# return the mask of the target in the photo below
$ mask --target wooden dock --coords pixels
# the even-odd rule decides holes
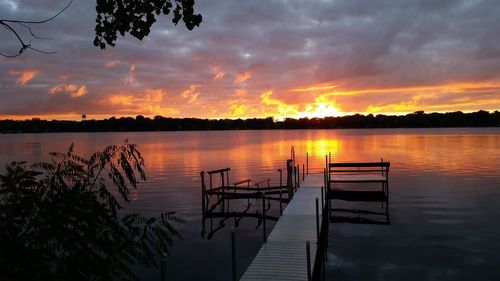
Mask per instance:
[[[296,192],[272,231],[254,259],[241,278],[242,281],[259,280],[310,280],[315,264],[318,240],[318,233],[321,233],[322,209],[322,188],[324,185],[324,174],[308,174]],[[306,241],[310,241],[310,266],[308,266],[306,247]],[[319,208],[316,207],[316,198],[318,198]],[[319,222],[318,224],[317,210],[319,210]]]

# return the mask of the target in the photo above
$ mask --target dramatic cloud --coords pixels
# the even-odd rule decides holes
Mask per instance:
[[[244,82],[249,79],[251,78],[251,72],[249,71],[247,71],[236,75],[236,77],[234,81],[236,83],[240,83]]]
[[[80,86],[73,84],[59,84],[49,89],[49,93],[53,95],[55,94],[64,93],[68,94],[73,97],[75,98],[80,97],[85,95],[89,92],[88,91],[85,85]]]
[[[309,117],[358,113],[379,113],[398,114],[416,111],[467,111],[500,109],[500,7],[497,0],[430,1],[424,0],[338,0],[242,1],[198,0],[195,7],[205,19],[199,28],[189,31],[182,26],[173,26],[168,17],[159,18],[148,37],[141,42],[129,36],[118,39],[116,47],[102,51],[92,45],[95,16],[95,1],[77,1],[59,17],[46,24],[36,26],[35,33],[54,40],[33,40],[32,44],[38,48],[58,52],[52,56],[29,51],[17,59],[0,58],[0,118],[56,117],[77,119],[85,112],[89,118],[138,115],[211,118],[284,117]],[[0,1],[0,18],[41,19],[54,14],[66,1]],[[18,51],[15,39],[4,28],[0,33],[0,51],[10,53]]]

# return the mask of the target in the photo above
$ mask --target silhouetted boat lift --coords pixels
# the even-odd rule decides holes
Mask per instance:
[[[257,228],[262,226],[264,244],[251,264],[246,270],[240,280],[324,280],[326,255],[328,244],[329,223],[390,224],[389,207],[389,162],[337,163],[331,161],[331,156],[326,156],[323,172],[309,174],[309,165],[308,152],[306,156],[306,164],[302,166],[302,184],[300,174],[300,165],[296,164],[294,148],[291,148],[291,159],[287,160],[286,184],[283,183],[282,171],[278,170],[280,180],[278,185],[271,185],[271,179],[255,182],[247,179],[230,184],[229,177],[230,168],[227,168],[200,173],[202,189],[202,236],[209,239],[219,230],[225,227],[224,221],[234,218],[234,227],[231,235],[232,241],[232,272],[233,280],[237,280],[234,243],[234,230],[243,218],[257,218]],[[332,207],[334,200],[370,202],[380,203],[383,211],[349,208]],[[235,200],[246,200],[246,207],[241,211],[232,210],[230,202]],[[365,184],[382,185],[380,190],[369,190],[351,189]],[[272,202],[279,202],[279,217],[268,214]],[[271,233],[267,236],[266,220],[277,221]],[[206,233],[206,219],[210,219],[210,232]],[[219,225],[214,228],[213,218],[220,218]],[[205,185],[205,174],[209,179],[209,185]],[[284,210],[283,204],[288,204]],[[252,209],[253,204],[258,207]]]

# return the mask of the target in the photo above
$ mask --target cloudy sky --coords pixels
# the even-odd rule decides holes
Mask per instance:
[[[116,47],[101,50],[93,46],[95,11],[95,0],[76,0],[64,13],[49,23],[34,27],[34,33],[53,40],[32,40],[36,48],[58,52],[50,56],[29,51],[17,58],[0,58],[0,118],[42,118],[79,119],[83,112],[90,118],[104,118],[114,116],[159,115],[175,117],[227,118],[248,117],[309,117],[358,113],[400,114],[422,110],[429,112],[492,110],[500,109],[500,7],[497,0],[369,0],[293,1],[257,0],[233,1],[197,0],[195,8],[204,18],[199,28],[189,32],[183,25],[173,26],[170,16],[161,18],[153,26],[151,34],[142,42],[130,37],[119,38]],[[36,20],[47,18],[65,6],[65,0],[0,0],[0,18]],[[15,39],[3,28],[0,32],[0,53],[15,53],[19,48]]]

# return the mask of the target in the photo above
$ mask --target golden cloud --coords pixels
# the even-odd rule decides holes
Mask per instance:
[[[298,113],[299,105],[295,104],[287,104],[277,99],[272,98],[273,91],[268,91],[261,94],[261,103],[263,106],[262,115],[273,116],[278,119],[282,119],[286,117],[294,116]]]
[[[49,93],[53,95],[55,94],[62,93],[67,93],[71,95],[71,96],[75,98],[83,96],[87,94],[88,92],[87,88],[85,85],[79,86],[75,84],[58,84],[49,89]]]
[[[201,85],[191,84],[188,89],[181,93],[181,97],[187,100],[187,103],[190,104],[196,102],[198,99],[199,93],[197,92],[195,92],[200,86]]]
[[[341,111],[340,107],[333,98],[331,94],[321,94],[316,97],[313,102],[301,104],[288,104],[276,99],[272,98],[272,91],[266,91],[261,96],[261,101],[265,109],[263,113],[266,116],[273,116],[279,120],[287,117],[298,118],[309,118],[344,115]]]
[[[12,70],[14,71],[10,71],[9,74],[18,76],[17,81],[16,79],[16,84],[25,85],[31,80],[37,76],[40,72],[41,71],[36,70],[32,70],[18,71]]]
[[[112,94],[110,97],[100,102],[104,104],[110,105],[120,112],[127,112],[128,114],[147,115],[151,116],[158,115],[174,115],[179,113],[179,110],[170,107],[162,106],[161,103],[163,103],[166,96],[166,91],[163,89],[146,89],[142,95],[137,95],[122,93]]]
[[[246,95],[247,91],[245,89],[237,88],[238,89],[234,89],[234,93],[240,97],[242,97]]]
[[[235,78],[234,83],[242,83],[251,78],[252,75],[250,71],[245,71],[245,72],[237,74]]]
[[[337,87],[336,85],[326,84],[321,84],[317,85],[314,85],[300,88],[293,88],[288,91],[292,92],[311,92],[320,91],[331,90]]]

